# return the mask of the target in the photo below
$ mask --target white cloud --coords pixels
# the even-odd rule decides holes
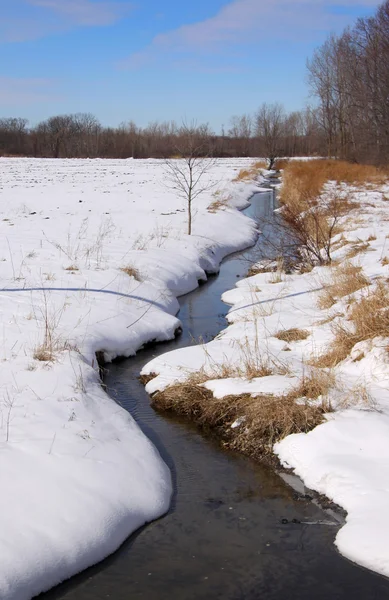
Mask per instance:
[[[137,68],[161,58],[165,54],[190,53],[199,54],[221,51],[228,45],[242,44],[263,38],[301,40],[302,35],[311,37],[320,32],[328,32],[344,27],[351,18],[346,15],[338,14],[332,10],[336,5],[343,8],[352,7],[373,7],[378,5],[378,0],[334,0],[330,3],[326,0],[235,0],[225,5],[217,14],[203,21],[183,26],[169,32],[157,35],[147,47],[131,56],[121,64],[122,67]]]
[[[12,0],[12,4],[7,0],[0,0],[0,10],[2,14],[0,22],[0,42],[21,42],[38,39],[48,35],[64,33],[76,27],[111,26],[131,12],[133,6],[130,1],[125,0],[121,2],[117,1],[73,0]]]
[[[114,23],[124,16],[131,9],[131,5],[128,3],[101,1],[95,2],[91,0],[26,0],[32,6],[50,10],[60,17],[66,19],[78,25],[94,26],[105,25],[110,25]]]
[[[27,106],[33,103],[38,103],[58,99],[58,95],[55,94],[53,81],[49,79],[37,78],[17,78],[0,76],[0,106]]]

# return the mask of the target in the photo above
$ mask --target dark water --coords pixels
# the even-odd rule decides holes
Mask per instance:
[[[228,309],[220,300],[220,294],[234,286],[238,276],[243,276],[247,271],[249,257],[258,257],[258,248],[229,258],[224,262],[219,276],[213,278],[204,286],[180,299],[180,317],[184,328],[182,336],[174,341],[147,348],[132,359],[110,366],[106,381],[111,395],[134,416],[143,430],[153,441],[172,470],[175,488],[173,503],[169,514],[139,531],[128,540],[116,554],[47,594],[41,595],[40,600],[97,600],[109,598],[113,600],[193,600],[197,599],[250,600],[322,600],[327,599],[368,600],[389,598],[389,581],[354,565],[340,556],[333,545],[340,518],[333,512],[324,510],[295,492],[271,469],[220,449],[216,443],[201,436],[195,428],[177,419],[156,413],[150,406],[149,399],[138,379],[142,366],[156,355],[193,343],[193,339],[210,339],[226,325],[224,317]],[[274,196],[268,192],[254,196],[248,214],[266,223],[266,233],[270,238],[277,236],[272,224]]]

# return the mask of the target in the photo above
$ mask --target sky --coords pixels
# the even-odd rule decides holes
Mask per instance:
[[[194,1],[178,0],[0,0],[0,117],[18,116],[27,118],[32,125],[53,115],[83,112],[93,113],[105,125],[113,126],[132,120],[142,128],[152,121],[195,121],[209,124],[216,132],[228,128],[232,116],[254,113],[263,102],[280,102],[289,111],[301,109],[310,101],[306,78],[306,61],[330,33],[341,31],[359,17],[373,14],[379,3],[375,0],[201,0]]]

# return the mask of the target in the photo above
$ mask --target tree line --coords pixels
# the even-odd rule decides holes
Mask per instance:
[[[29,127],[28,120],[21,118],[0,118],[0,156],[24,156],[62,158],[93,158],[97,157],[108,158],[163,158],[179,155],[186,137],[187,125],[173,122],[154,122],[143,128],[139,127],[133,122],[124,123],[116,127],[104,127],[93,114],[86,113],[53,116],[33,127]],[[199,136],[208,142],[202,144],[205,153],[222,157],[279,155],[314,154],[320,153],[324,146],[324,137],[318,126],[312,109],[287,114],[279,104],[270,105],[264,104],[255,115],[233,116],[227,129],[216,135],[207,124],[194,126]]]

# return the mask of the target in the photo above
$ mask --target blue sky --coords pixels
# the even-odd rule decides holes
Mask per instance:
[[[24,116],[33,124],[54,114],[92,112],[107,126],[131,120],[144,127],[150,121],[195,119],[199,122],[207,122],[218,132],[223,124],[227,129],[231,116],[254,112],[262,102],[280,101],[289,110],[301,109],[308,100],[305,61],[330,32],[339,32],[358,17],[372,14],[378,5],[376,0],[201,0],[194,2],[172,0],[0,0],[0,41],[2,45],[0,69],[0,116]]]

